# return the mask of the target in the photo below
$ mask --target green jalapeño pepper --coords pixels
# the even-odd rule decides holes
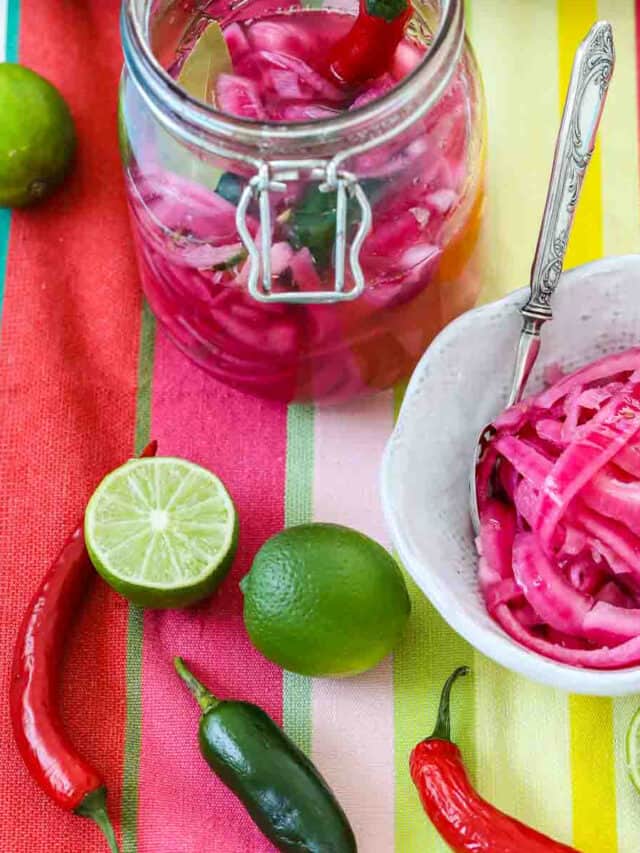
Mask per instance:
[[[202,709],[199,730],[200,749],[205,760],[223,782],[241,801],[257,826],[278,849],[287,853],[356,853],[356,842],[346,815],[314,765],[260,707],[247,702],[218,700],[201,684],[178,657],[174,661],[175,667]]]

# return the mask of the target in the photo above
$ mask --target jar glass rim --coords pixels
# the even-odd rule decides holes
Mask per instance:
[[[375,123],[400,107],[416,100],[432,84],[432,93],[427,99],[437,101],[443,86],[434,85],[439,72],[452,72],[463,42],[464,30],[464,0],[442,0],[439,24],[424,58],[416,68],[388,92],[360,107],[328,118],[291,123],[240,118],[220,111],[186,93],[162,66],[151,49],[148,35],[151,0],[123,0],[121,23],[124,56],[127,68],[152,91],[155,100],[160,102],[175,115],[208,133],[214,133],[230,139],[240,139],[246,143],[273,142],[300,139],[308,143],[320,142],[329,135],[356,132],[371,123]],[[426,108],[423,101],[421,112]]]

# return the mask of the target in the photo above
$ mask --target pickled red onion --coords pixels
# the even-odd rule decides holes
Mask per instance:
[[[546,390],[503,412],[494,424],[496,431],[477,468],[476,477],[481,522],[478,540],[480,587],[490,614],[514,640],[539,654],[574,666],[608,669],[640,665],[640,347],[616,355],[608,356],[560,378]]]

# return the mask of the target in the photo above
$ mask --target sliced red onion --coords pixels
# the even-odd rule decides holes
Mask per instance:
[[[578,493],[640,430],[640,385],[634,383],[618,393],[591,421],[589,429],[579,435],[562,453],[547,476],[541,492],[536,526],[543,548],[549,553],[554,531],[570,503]]]
[[[489,611],[512,638],[535,652],[574,666],[607,669],[640,664],[640,348],[599,360],[569,375],[561,375],[553,386],[504,412],[494,423],[496,433],[477,468],[477,484],[481,514],[479,582]]]
[[[513,549],[513,573],[528,602],[544,623],[556,629],[572,635],[581,635],[583,623],[593,604],[592,599],[576,590],[547,557],[533,533],[523,533],[516,537]]]

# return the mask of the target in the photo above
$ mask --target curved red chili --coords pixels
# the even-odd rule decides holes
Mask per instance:
[[[328,63],[330,72],[342,85],[354,86],[376,77],[389,70],[395,51],[404,34],[405,27],[412,15],[411,5],[405,0],[360,0],[359,13],[351,29],[335,44],[330,52]]]
[[[419,743],[413,750],[410,760],[411,776],[418,790],[425,811],[443,839],[457,853],[569,853],[580,853],[574,849],[555,841],[496,809],[479,796],[472,786],[463,763],[460,750],[450,739],[450,712],[449,705],[451,689],[457,678],[468,673],[468,667],[461,667],[450,676],[443,689],[436,727],[432,736]]]
[[[83,525],[82,521],[67,540],[36,591],[23,618],[15,643],[10,690],[10,709],[15,741],[31,777],[58,806],[94,820],[105,834],[112,853],[118,853],[118,845],[106,808],[106,788],[98,772],[77,752],[65,733],[58,706],[57,675],[62,658],[67,631],[94,571],[84,544]],[[152,441],[143,451],[142,456],[156,455],[157,443]]]

